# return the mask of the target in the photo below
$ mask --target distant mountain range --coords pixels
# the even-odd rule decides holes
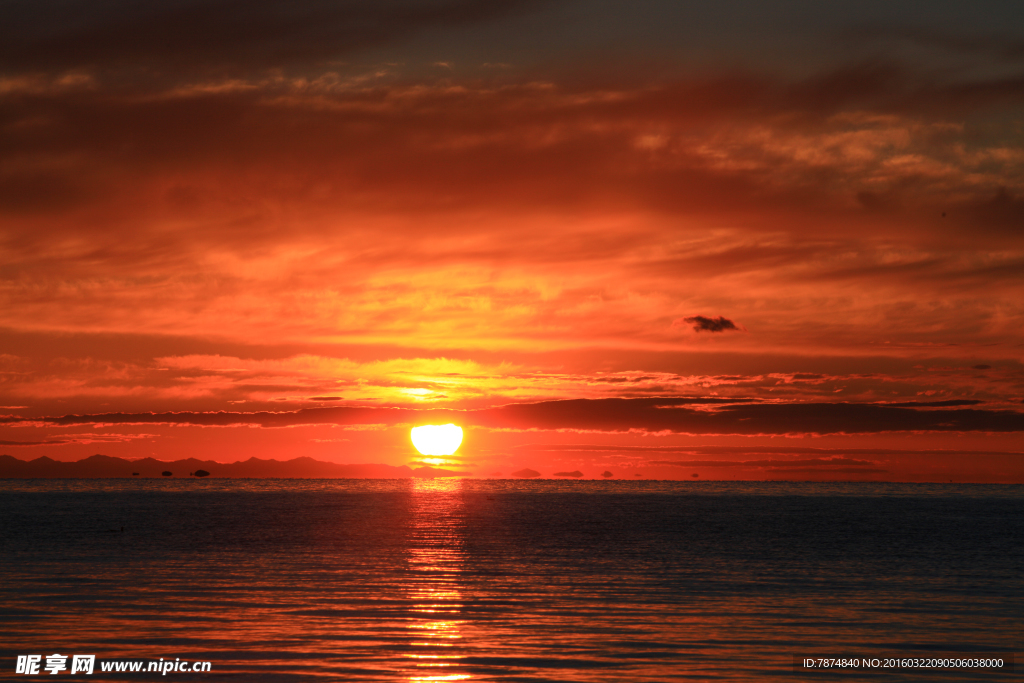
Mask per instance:
[[[354,464],[346,465],[320,461],[307,457],[300,457],[287,461],[251,459],[230,463],[197,460],[193,458],[168,462],[150,458],[131,460],[97,454],[75,462],[60,462],[44,456],[26,462],[8,455],[0,455],[0,478],[187,478],[197,471],[207,471],[210,478],[424,478],[470,475],[469,473],[429,467],[414,468],[379,464]],[[171,472],[170,476],[164,477],[163,472]]]

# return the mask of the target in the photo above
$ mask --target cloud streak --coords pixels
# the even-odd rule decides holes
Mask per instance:
[[[30,419],[14,417],[1,418],[0,422],[11,424],[31,423],[52,425],[175,424],[214,427],[250,425],[269,427],[327,424],[336,425],[442,423],[454,420],[457,424],[494,429],[541,430],[570,430],[596,432],[661,432],[695,434],[783,435],[788,434],[862,434],[892,432],[1024,432],[1024,414],[1017,411],[968,409],[930,410],[869,404],[821,403],[787,404],[769,403],[735,404],[713,399],[644,398],[630,399],[571,400],[509,405],[483,410],[427,410],[355,407],[314,408],[285,412],[138,413],[129,414],[73,415]]]
[[[876,467],[879,463],[875,461],[836,456],[829,458],[808,458],[788,460],[774,459],[732,461],[728,460],[681,460],[677,461],[661,460],[649,461],[647,465],[669,465],[684,468],[704,467],[709,468],[727,468],[761,469],[770,471],[787,470],[810,470],[835,471],[847,473],[855,472],[866,473],[883,473],[887,470]]]
[[[546,4],[535,0],[443,0],[439,2],[420,2],[413,0],[389,0],[371,5],[350,0],[296,3],[277,0],[207,0],[185,3],[162,0],[141,4],[117,0],[98,3],[62,2],[60,23],[50,20],[48,4],[18,0],[6,3],[4,29],[0,30],[0,56],[7,65],[25,69],[69,70],[92,67],[115,68],[136,67],[184,72],[211,71],[228,68],[238,71],[335,60],[409,36],[426,29],[477,23]]]
[[[515,447],[518,450],[533,452],[611,453],[644,455],[671,454],[705,455],[788,455],[801,456],[813,455],[828,459],[840,456],[873,456],[882,458],[911,455],[918,456],[953,456],[957,455],[1000,456],[1024,456],[1024,452],[1016,451],[997,451],[954,449],[909,449],[845,447],[841,448],[817,448],[794,446],[765,446],[756,444],[740,446],[643,446],[588,444],[525,444]]]

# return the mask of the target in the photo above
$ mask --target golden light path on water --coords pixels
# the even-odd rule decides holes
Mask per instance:
[[[877,655],[880,643],[904,643],[905,653],[1010,653],[1017,650],[1022,600],[1021,488],[889,485],[535,481],[403,480],[139,482],[128,481],[0,482],[0,634],[0,662],[21,654],[96,654],[99,661],[211,661],[213,676],[258,681],[639,681],[720,680],[752,682],[791,677],[793,652],[821,653],[840,643],[850,656]],[[942,680],[977,681],[977,671],[962,671]],[[1010,671],[984,680],[1011,680]]]
[[[458,681],[470,679],[470,674],[459,671],[461,656],[454,650],[461,642],[463,596],[459,585],[465,562],[464,506],[461,479],[414,479],[408,549],[410,577],[406,590],[412,604],[411,611],[413,615],[408,624],[414,651],[407,654],[408,668],[404,674],[407,681]]]

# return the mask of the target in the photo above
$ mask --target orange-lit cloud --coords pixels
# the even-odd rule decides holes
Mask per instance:
[[[801,38],[767,20],[756,37],[737,23],[718,44],[692,32],[709,11],[649,5],[629,10],[661,57],[623,38],[614,65],[596,56],[593,40],[627,30],[598,8],[584,17],[562,2],[398,2],[384,10],[352,2],[309,5],[262,0],[249,6],[244,27],[224,3],[72,6],[59,26],[19,0],[0,32],[0,250],[0,403],[11,406],[1,437],[17,443],[58,444],[52,426],[155,415],[186,424],[402,425],[425,410],[458,411],[479,428],[725,435],[752,434],[1010,433],[1019,430],[1024,381],[1020,332],[1024,318],[1024,155],[1017,112],[1024,101],[1019,40],[918,27],[896,6],[857,26],[830,24]],[[541,27],[558,21],[560,40],[533,54],[514,46],[545,43]],[[764,39],[777,59],[755,59],[743,46]],[[696,398],[734,401],[715,410],[670,402]],[[325,434],[303,434],[303,443],[339,443]],[[36,437],[22,438],[32,419],[46,425]],[[834,50],[815,47],[820,34],[834,36]],[[683,42],[661,24],[690,32]],[[678,406],[654,409],[648,398]]]
[[[608,345],[663,347],[681,342],[669,323],[697,309],[742,320],[760,347],[861,347],[865,328],[880,331],[889,343],[998,343],[1012,336],[1022,258],[1012,227],[1018,217],[1022,170],[1019,148],[974,146],[960,125],[916,123],[896,114],[833,117],[808,125],[776,98],[719,111],[685,84],[616,93],[570,93],[530,84],[492,89],[392,85],[323,94],[291,93],[285,101],[256,84],[253,93],[215,92],[152,102],[100,94],[14,103],[14,118],[44,116],[32,135],[18,134],[5,164],[12,235],[3,324],[55,331],[210,335],[270,340],[499,348],[570,347],[585,339]],[[697,138],[681,143],[664,131],[657,152],[633,143],[642,130],[671,125]],[[91,132],[71,155],[55,151],[87,127]],[[294,116],[305,123],[285,138],[274,132]],[[79,111],[73,120],[41,113],[57,107]],[[766,122],[746,109],[782,108]],[[130,152],[110,157],[130,139]],[[746,337],[727,343],[750,347]]]

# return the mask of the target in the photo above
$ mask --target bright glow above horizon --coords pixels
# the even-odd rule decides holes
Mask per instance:
[[[0,79],[0,149],[14,150],[0,161],[0,241],[11,255],[0,275],[0,380],[0,454],[72,463],[94,456],[174,462],[187,455],[212,467],[250,459],[428,467],[484,478],[525,471],[672,480],[781,480],[1024,483],[1024,395],[1024,243],[1023,26],[1019,3],[864,3],[812,3],[553,2],[414,0],[372,3],[257,2],[239,31],[215,0],[126,3],[65,2],[56,28],[51,3],[14,0]],[[475,428],[466,452],[422,456],[400,433],[447,418]],[[45,473],[0,457],[0,474]]]
[[[427,425],[415,427],[411,430],[411,438],[414,445],[421,454],[426,456],[451,455],[459,448],[463,439],[463,429],[458,426],[450,423],[443,425]]]

